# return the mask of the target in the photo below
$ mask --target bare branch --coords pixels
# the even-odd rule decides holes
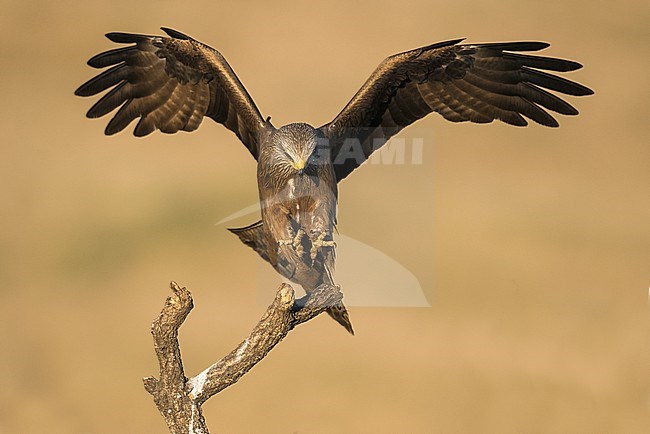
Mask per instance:
[[[184,373],[178,340],[178,330],[193,307],[193,302],[190,292],[185,288],[179,287],[175,282],[171,282],[170,286],[173,292],[172,296],[167,297],[166,302],[159,316],[154,321],[152,325],[152,333],[154,341],[154,347],[160,367],[160,378],[147,377],[143,379],[145,388],[149,393],[153,395],[155,404],[163,416],[172,434],[189,433],[207,433],[207,428],[199,407],[191,401],[185,392],[185,385],[187,380]]]
[[[310,320],[342,300],[342,294],[338,287],[323,285],[309,295],[296,301],[294,292],[290,285],[284,284],[280,287],[273,302],[246,339],[228,355],[210,366],[193,378],[187,379],[184,374],[178,339],[178,330],[193,307],[191,293],[185,288],[179,287],[175,282],[171,282],[172,296],[168,297],[159,317],[152,323],[152,333],[154,340],[154,346],[160,366],[160,380],[149,376],[143,380],[145,389],[154,396],[154,402],[166,421],[171,433],[207,434],[208,430],[201,412],[201,405],[212,396],[238,381],[247,372],[260,361],[297,325]]]

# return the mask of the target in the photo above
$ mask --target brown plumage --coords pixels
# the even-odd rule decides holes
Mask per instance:
[[[497,119],[516,126],[525,126],[528,118],[542,125],[555,127],[559,124],[548,111],[575,116],[579,111],[550,91],[577,96],[593,94],[591,90],[579,84],[543,71],[567,72],[582,68],[577,62],[520,53],[545,49],[549,45],[541,42],[522,42],[479,44],[461,44],[461,40],[448,41],[393,55],[384,60],[352,99],[332,122],[317,129],[302,123],[277,128],[264,119],[230,66],[219,52],[177,31],[162,28],[170,37],[110,33],[106,35],[112,42],[134,44],[99,54],[87,62],[95,68],[111,67],[81,86],[75,93],[81,96],[90,96],[110,89],[88,112],[87,117],[100,117],[120,107],[106,127],[106,135],[115,134],[139,118],[133,134],[143,137],[157,129],[165,133],[195,130],[207,115],[236,134],[258,162],[257,176],[263,220],[245,228],[230,230],[256,251],[282,275],[302,285],[308,293],[323,283],[332,284],[335,250],[332,235],[336,223],[337,183],[346,177],[389,139],[403,128],[434,111],[453,122],[487,123]],[[343,304],[330,307],[328,313],[352,333],[352,328]]]

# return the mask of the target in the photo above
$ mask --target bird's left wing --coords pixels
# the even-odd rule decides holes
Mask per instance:
[[[258,109],[230,66],[218,51],[178,31],[162,28],[171,37],[153,36],[123,33],[110,33],[105,36],[113,42],[135,44],[98,54],[88,61],[89,65],[96,68],[111,67],[80,86],[74,93],[79,96],[91,96],[111,88],[87,113],[88,118],[101,117],[120,107],[105,129],[106,135],[112,135],[124,129],[136,118],[141,118],[133,131],[135,136],[144,136],[158,129],[164,133],[174,133],[180,130],[192,131],[198,128],[205,116],[210,117],[236,134],[257,160],[260,137],[270,127],[263,119]]]
[[[477,123],[487,123],[497,119],[516,126],[528,125],[524,117],[546,126],[555,127],[559,124],[545,109],[566,115],[575,115],[579,112],[568,103],[545,89],[576,96],[592,94],[590,89],[572,81],[547,73],[542,70],[565,72],[582,68],[578,62],[518,53],[522,51],[536,51],[546,48],[550,44],[539,42],[521,42],[478,44],[460,44],[460,39],[440,43],[390,56],[383,61],[352,99],[332,122],[320,128],[330,140],[331,157],[338,182],[348,175],[389,139],[403,128],[434,111],[453,122],[469,121]]]

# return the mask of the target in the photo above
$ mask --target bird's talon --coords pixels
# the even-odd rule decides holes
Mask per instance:
[[[326,234],[324,233],[319,233],[317,237],[312,242],[312,246],[316,248],[327,247],[335,247],[336,243],[332,240],[325,240]]]
[[[299,229],[295,235],[294,239],[293,240],[293,245],[296,250],[300,249],[302,252],[302,238],[306,235],[303,229]]]
[[[317,237],[312,240],[312,245],[310,251],[310,257],[313,262],[316,258],[320,249],[324,247],[329,247],[336,248],[336,243],[332,240],[325,240],[326,234],[324,233],[319,233]]]

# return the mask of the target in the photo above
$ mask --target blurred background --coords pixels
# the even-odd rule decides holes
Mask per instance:
[[[233,134],[208,119],[197,132],[134,138],[130,131],[108,138],[102,134],[108,118],[89,121],[83,116],[94,100],[73,97],[74,89],[97,72],[84,64],[94,54],[115,47],[102,35],[110,31],[158,34],[160,25],[178,29],[222,51],[265,115],[271,115],[276,126],[302,120],[318,127],[333,118],[386,55],[447,39],[466,36],[470,42],[541,40],[554,44],[543,54],[577,60],[586,68],[565,75],[595,89],[596,96],[570,100],[582,115],[559,118],[562,127],[451,124],[434,114],[404,131],[403,140],[423,139],[423,165],[366,165],[340,184],[339,232],[394,259],[417,278],[429,307],[353,307],[350,313],[358,336],[352,337],[324,315],[298,328],[243,380],[205,403],[204,412],[213,433],[398,433],[646,432],[650,422],[648,287],[650,280],[650,177],[648,57],[650,7],[647,2],[556,1],[438,2],[429,1],[227,2],[212,1],[98,2],[3,0],[0,21],[1,94],[0,223],[0,322],[0,433],[161,433],[167,430],[140,378],[158,373],[149,328],[168,294],[171,279],[192,290],[196,306],[180,334],[187,376],[195,375],[244,339],[277,290],[272,270],[216,222],[256,201],[255,163]],[[227,225],[245,225],[259,218],[251,214]],[[364,260],[348,254],[345,266],[354,266]],[[268,293],[260,293],[260,282],[269,278]]]

